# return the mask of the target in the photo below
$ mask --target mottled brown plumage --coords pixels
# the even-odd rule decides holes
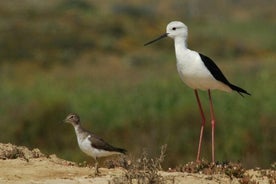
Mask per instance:
[[[101,138],[98,136],[83,128],[80,123],[80,118],[77,114],[73,113],[72,113],[68,115],[64,121],[64,122],[72,124],[75,130],[79,146],[82,151],[95,159],[95,174],[99,173],[98,168],[98,163],[97,158],[109,156],[117,154],[126,154],[127,151],[124,149],[115,147],[109,144]]]

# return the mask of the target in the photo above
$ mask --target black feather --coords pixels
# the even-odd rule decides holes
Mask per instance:
[[[244,95],[242,93],[249,95],[251,95],[251,94],[247,92],[247,91],[241,88],[230,83],[224,75],[219,68],[214,62],[213,60],[206,56],[200,53],[199,54],[204,64],[211,73],[215,79],[227,85],[233,90],[237,92],[242,96]]]

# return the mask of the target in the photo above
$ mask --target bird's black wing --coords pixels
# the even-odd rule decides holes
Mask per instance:
[[[217,80],[229,86],[230,88],[230,83],[226,78],[219,68],[214,62],[213,60],[206,56],[200,53],[199,54],[204,64],[216,80]]]
[[[100,149],[107,151],[111,151],[118,152],[125,154],[127,151],[125,149],[114,147],[106,142],[101,138],[95,135],[96,134],[91,134],[91,137],[88,139],[91,141],[91,145],[95,148]]]
[[[249,93],[245,90],[241,88],[230,83],[226,78],[219,68],[214,62],[213,60],[206,56],[200,53],[199,54],[204,64],[211,73],[215,79],[229,86],[232,90],[236,91],[242,96],[243,96],[242,93],[249,95],[252,95]]]

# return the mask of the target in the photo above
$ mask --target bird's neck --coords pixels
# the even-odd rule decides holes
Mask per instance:
[[[174,39],[174,44],[175,48],[187,49],[187,43],[186,39],[187,41],[186,37],[177,37],[175,38]]]
[[[187,49],[187,45],[186,38],[184,37],[177,37],[174,39],[175,49],[180,50],[182,51]]]
[[[189,49],[187,48],[186,37],[176,37],[174,40],[175,50],[177,61],[180,61],[180,58],[184,56],[187,52]]]
[[[79,135],[82,131],[83,133],[83,130],[80,124],[76,124],[78,125],[74,125],[74,128],[77,135]]]
[[[83,141],[87,136],[88,133],[85,129],[84,130],[80,124],[76,124],[78,125],[74,125],[74,127],[78,141],[79,143]]]

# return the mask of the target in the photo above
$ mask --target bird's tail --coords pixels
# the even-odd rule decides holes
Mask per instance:
[[[127,152],[127,150],[120,148],[116,148],[116,151],[122,153],[122,154],[126,154]]]
[[[229,85],[231,89],[237,92],[242,96],[244,95],[242,94],[252,95],[245,90],[239,87],[232,84],[231,84]]]

